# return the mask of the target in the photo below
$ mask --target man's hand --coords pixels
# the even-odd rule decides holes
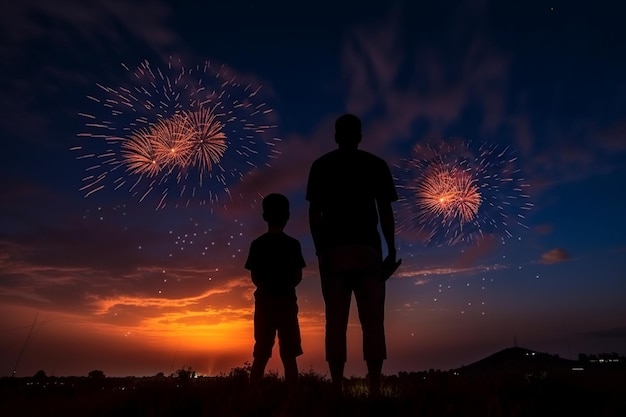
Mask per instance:
[[[396,255],[395,251],[390,251],[387,257],[384,259],[382,267],[382,279],[385,281],[389,279],[395,272],[400,265],[402,261],[402,259],[396,260]]]

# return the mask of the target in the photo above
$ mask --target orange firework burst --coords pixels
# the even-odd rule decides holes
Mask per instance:
[[[167,167],[170,171],[175,167],[185,166],[189,160],[191,148],[191,137],[193,133],[188,127],[185,116],[176,115],[172,118],[160,120],[148,128],[143,128],[133,132],[127,140],[123,142],[121,146],[122,162],[130,173],[154,177]]]
[[[192,148],[191,143],[191,139],[193,132],[188,126],[184,115],[177,115],[171,118],[160,120],[151,128],[151,138],[153,141],[153,146],[158,158],[171,168],[178,167],[184,167],[188,162]]]
[[[516,163],[517,157],[510,155],[510,149],[499,150],[495,145],[481,144],[475,149],[470,142],[450,142],[432,146],[414,146],[414,157],[402,161],[398,182],[401,205],[399,213],[399,228],[406,230],[416,229],[426,243],[446,243],[451,245],[461,242],[472,242],[476,237],[488,234],[499,234],[508,237],[512,236],[510,229],[515,224],[523,226],[524,212],[533,206],[528,200],[529,196],[524,190],[527,186]]]
[[[418,199],[418,204],[424,211],[436,216],[442,216],[446,222],[456,218],[462,224],[470,222],[475,218],[481,203],[481,197],[475,182],[467,172],[443,165],[439,165],[432,168],[432,172],[425,176],[422,183],[418,184],[416,192]]]
[[[123,160],[129,172],[140,175],[144,175],[148,177],[153,177],[159,174],[165,163],[155,148],[155,141],[153,135],[153,129],[147,129],[143,128],[131,134],[129,139],[123,143],[121,152]]]
[[[454,215],[459,219],[461,226],[474,220],[478,212],[481,202],[481,196],[475,183],[475,182],[467,172],[463,171],[457,171],[453,178],[454,198],[453,203]]]
[[[416,193],[419,198],[418,203],[423,209],[431,212],[436,215],[448,216],[452,210],[452,206],[455,198],[456,191],[454,187],[453,175],[448,170],[441,167],[436,167],[430,175],[425,176],[424,180],[417,185]]]
[[[262,99],[261,87],[255,80],[235,74],[224,66],[213,66],[207,61],[202,65],[185,68],[180,61],[170,59],[167,69],[154,68],[146,60],[133,70],[123,65],[131,77],[126,85],[113,88],[98,84],[105,97],[87,96],[94,108],[78,114],[86,120],[86,131],[78,135],[89,141],[89,145],[73,146],[72,150],[84,152],[77,158],[93,162],[87,167],[81,190],[88,196],[107,187],[117,190],[128,184],[129,191],[143,201],[150,193],[159,193],[157,208],[163,208],[170,202],[175,206],[197,204],[218,204],[223,208],[232,200],[231,187],[258,166],[269,166],[269,161],[278,154],[275,145],[280,140],[276,135],[272,111]]]

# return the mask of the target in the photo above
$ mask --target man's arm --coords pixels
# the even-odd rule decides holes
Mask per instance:
[[[321,244],[321,235],[322,213],[318,203],[310,202],[309,207],[309,225],[317,256],[320,256]]]
[[[377,204],[380,220],[381,229],[388,249],[388,257],[396,261],[395,231],[395,222],[393,210],[390,202],[377,200]]]

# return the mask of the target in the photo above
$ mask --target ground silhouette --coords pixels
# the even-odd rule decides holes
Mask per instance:
[[[0,410],[4,416],[154,416],[343,416],[481,416],[556,416],[561,415],[626,416],[626,366],[623,360],[589,366],[578,361],[567,361],[556,356],[519,348],[511,347],[467,366],[446,371],[401,372],[395,375],[384,375],[381,397],[369,398],[365,379],[353,377],[345,380],[345,395],[341,398],[333,397],[330,383],[326,376],[311,372],[300,373],[298,390],[288,391],[282,379],[276,373],[268,373],[260,390],[251,390],[249,384],[249,365],[232,369],[230,373],[214,377],[181,378],[188,373],[138,378],[49,377],[39,371],[37,376],[25,378],[6,377],[0,379]],[[562,367],[565,362],[574,366]]]

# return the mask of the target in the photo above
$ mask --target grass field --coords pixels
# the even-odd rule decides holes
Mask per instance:
[[[340,398],[333,396],[329,383],[323,376],[310,372],[301,374],[298,388],[290,391],[276,374],[268,374],[259,390],[249,387],[246,368],[236,368],[228,375],[213,377],[185,378],[176,377],[114,378],[72,377],[0,378],[0,415],[5,416],[227,416],[439,416],[479,417],[506,416],[626,416],[626,373],[622,370],[611,372],[565,372],[561,373],[465,375],[454,372],[419,372],[385,376],[382,397],[369,398],[364,378],[346,379],[344,396]]]

